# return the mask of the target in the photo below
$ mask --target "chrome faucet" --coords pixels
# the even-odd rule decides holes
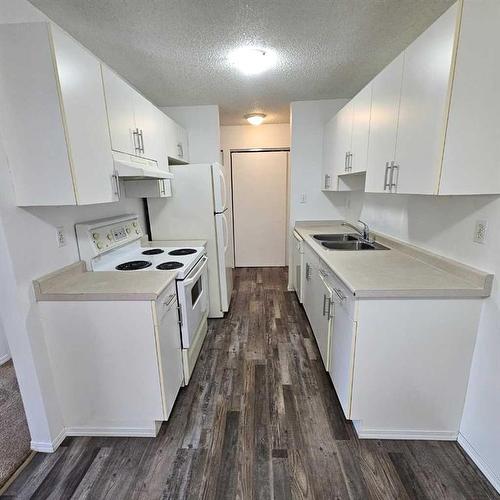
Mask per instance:
[[[364,240],[370,242],[370,233],[369,226],[364,222],[360,220],[357,221],[364,226],[362,230],[360,229],[356,226],[355,225],[348,222],[343,222],[342,225],[343,226],[349,227],[353,229],[361,235]]]

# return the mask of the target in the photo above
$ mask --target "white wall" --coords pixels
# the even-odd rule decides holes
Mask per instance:
[[[180,106],[160,108],[169,116],[181,125],[188,131],[189,151],[189,159],[190,163],[209,163],[220,162],[220,134],[219,107],[216,105],[205,105],[201,106]]]
[[[1,365],[10,359],[10,352],[7,341],[6,335],[3,328],[2,322],[0,320],[0,365]]]
[[[84,207],[61,207],[17,208],[14,203],[14,192],[9,169],[16,165],[9,165],[2,143],[0,133],[0,316],[14,362],[32,439],[35,443],[51,443],[62,430],[63,424],[54,387],[37,305],[34,299],[31,280],[79,260],[74,228],[76,222],[126,213],[137,213],[144,218],[142,202],[138,200],[127,200],[117,203]],[[46,20],[45,16],[25,0],[0,0],[0,24],[7,22],[26,22]],[[61,248],[57,247],[56,226],[64,226],[68,245]]]
[[[300,101],[291,103],[291,143],[290,166],[291,180],[290,203],[290,220],[292,228],[294,222],[298,220],[312,220],[333,219],[340,218],[344,204],[344,199],[332,198],[330,193],[326,194],[320,191],[324,124],[349,100],[345,99],[334,99],[332,100]],[[301,204],[301,196],[305,196],[305,202]]]

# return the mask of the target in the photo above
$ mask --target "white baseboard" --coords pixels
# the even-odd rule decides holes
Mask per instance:
[[[452,431],[439,431],[431,430],[427,431],[423,430],[403,430],[397,429],[393,430],[381,429],[366,429],[361,427],[361,422],[357,421],[353,421],[354,426],[357,434],[360,439],[382,439],[405,440],[428,440],[451,441],[456,441],[459,433]]]
[[[66,431],[64,428],[55,439],[51,442],[43,442],[31,441],[30,445],[31,449],[38,452],[51,453],[57,450],[57,449],[62,442],[66,436]]]
[[[477,451],[465,437],[460,433],[458,436],[458,442],[459,444],[488,480],[496,490],[500,494],[500,476],[493,471],[487,463],[481,456]]]
[[[0,366],[2,365],[11,359],[11,358],[10,354],[3,354],[5,355],[0,356]]]
[[[66,436],[89,436],[112,437],[156,437],[158,431],[155,422],[152,423],[151,427],[70,427],[66,428]]]

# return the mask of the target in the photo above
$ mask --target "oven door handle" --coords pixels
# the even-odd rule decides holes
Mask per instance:
[[[203,255],[201,259],[200,260],[200,264],[197,265],[190,274],[189,277],[185,279],[182,281],[182,285],[185,286],[189,285],[197,280],[202,273],[205,268],[207,264],[208,259],[206,255]],[[192,276],[190,275],[194,272]]]

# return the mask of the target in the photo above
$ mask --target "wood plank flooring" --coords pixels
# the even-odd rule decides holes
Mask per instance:
[[[237,269],[231,311],[224,320],[211,320],[209,334],[189,386],[181,390],[170,420],[163,425],[157,438],[67,438],[55,454],[38,454],[6,492],[5,498],[98,499],[302,499],[486,499],[499,497],[456,443],[442,442],[358,440],[351,424],[344,419],[329,378],[322,365],[317,347],[303,310],[293,293],[287,292],[286,270],[281,268]]]

